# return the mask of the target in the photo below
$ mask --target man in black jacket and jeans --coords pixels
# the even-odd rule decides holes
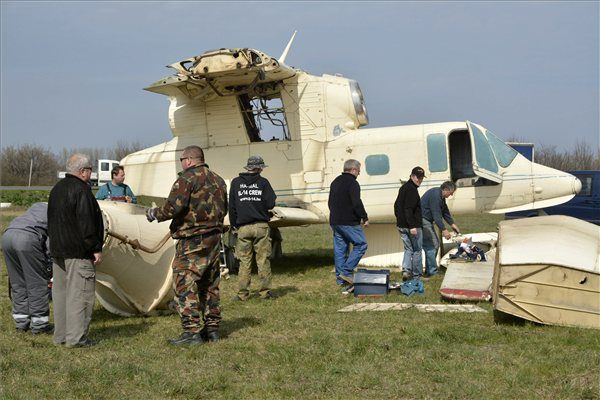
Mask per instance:
[[[53,287],[52,292],[54,307],[54,344],[64,344],[68,347],[88,347],[94,345],[94,341],[87,337],[95,300],[95,266],[101,262],[104,236],[103,218],[98,204],[90,189],[89,183],[92,167],[88,156],[81,154],[74,154],[68,159],[66,167],[67,171],[66,177],[57,183],[50,193],[48,204],[48,234],[50,241],[50,249],[53,260]]]
[[[404,247],[403,268],[403,280],[413,279],[414,278],[419,279],[422,274],[422,248],[423,244],[422,221],[422,213],[418,188],[421,184],[425,175],[424,170],[420,167],[416,167],[412,169],[409,180],[400,187],[397,198],[394,205],[394,210],[397,220],[397,224]]]
[[[345,291],[353,285],[352,275],[360,260],[367,250],[367,243],[362,226],[368,227],[368,217],[360,196],[360,186],[356,179],[360,173],[361,164],[357,160],[349,159],[344,162],[344,172],[331,183],[328,204],[330,212],[330,224],[333,232],[334,252],[334,258],[337,284],[346,286]],[[351,253],[348,252],[351,243],[353,247]]]
[[[251,156],[244,168],[249,172],[241,173],[231,183],[229,198],[229,217],[231,226],[237,230],[237,240],[235,248],[235,252],[240,261],[239,276],[239,290],[234,300],[246,301],[250,295],[251,272],[252,258],[255,253],[259,277],[261,282],[259,294],[262,299],[270,299],[274,297],[271,291],[271,269],[270,265],[271,245],[270,231],[268,223],[270,219],[269,211],[275,206],[276,196],[268,180],[260,175],[262,171],[266,166],[263,159],[259,156]]]

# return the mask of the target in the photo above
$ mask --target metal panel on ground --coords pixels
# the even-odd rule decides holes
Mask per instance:
[[[489,301],[492,297],[492,292],[491,290],[494,266],[494,260],[484,262],[475,262],[469,263],[452,261],[448,263],[447,270],[439,291],[442,297],[453,300],[478,301]]]
[[[545,216],[500,222],[498,253],[493,279],[494,297],[494,309],[539,323],[574,326],[600,329],[600,227],[567,216]]]

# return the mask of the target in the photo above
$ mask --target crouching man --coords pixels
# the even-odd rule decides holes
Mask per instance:
[[[52,262],[48,254],[47,234],[47,203],[35,203],[28,209],[26,213],[14,219],[2,236],[2,247],[5,259],[11,289],[12,301],[12,314],[17,332],[24,332],[30,329],[33,334],[53,334],[53,325],[49,323],[49,289],[48,284],[52,275]]]

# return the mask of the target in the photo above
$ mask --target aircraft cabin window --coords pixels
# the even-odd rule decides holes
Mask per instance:
[[[390,169],[388,156],[384,154],[379,154],[375,155],[370,155],[366,157],[365,162],[365,167],[367,174],[372,176],[377,175],[386,175]]]
[[[484,134],[473,124],[469,124],[474,138],[475,146],[476,159],[479,166],[484,169],[491,172],[496,173],[498,172],[498,165],[494,157],[494,155],[488,142]]]
[[[101,170],[104,171],[109,171],[109,163],[107,162],[102,162],[101,165]]]
[[[446,136],[442,133],[427,135],[427,146],[428,160],[429,168],[430,172],[442,172],[447,170],[448,164],[446,146]]]
[[[501,166],[505,168],[509,166],[517,155],[519,153],[511,147],[506,144],[500,139],[487,129],[486,132],[486,136],[491,147],[498,162]]]
[[[278,93],[265,96],[251,96],[244,94],[238,96],[238,102],[248,136],[251,142],[264,142],[284,140],[291,140],[282,100]]]

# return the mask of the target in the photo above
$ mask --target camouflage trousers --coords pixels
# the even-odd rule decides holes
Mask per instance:
[[[235,251],[237,257],[240,261],[239,274],[239,288],[238,295],[242,300],[246,300],[250,294],[249,290],[251,282],[251,270],[253,254],[255,255],[260,283],[260,293],[261,297],[267,295],[271,287],[271,274],[270,257],[272,248],[269,227],[267,223],[260,222],[239,227],[237,231],[237,241]]]
[[[221,319],[220,310],[220,296],[219,291],[220,275],[219,256],[221,233],[205,236],[197,236],[178,240],[176,247],[176,254],[172,264],[173,280],[177,310],[180,316],[183,330],[187,332],[198,333],[202,328],[201,320],[208,331],[217,330]]]

